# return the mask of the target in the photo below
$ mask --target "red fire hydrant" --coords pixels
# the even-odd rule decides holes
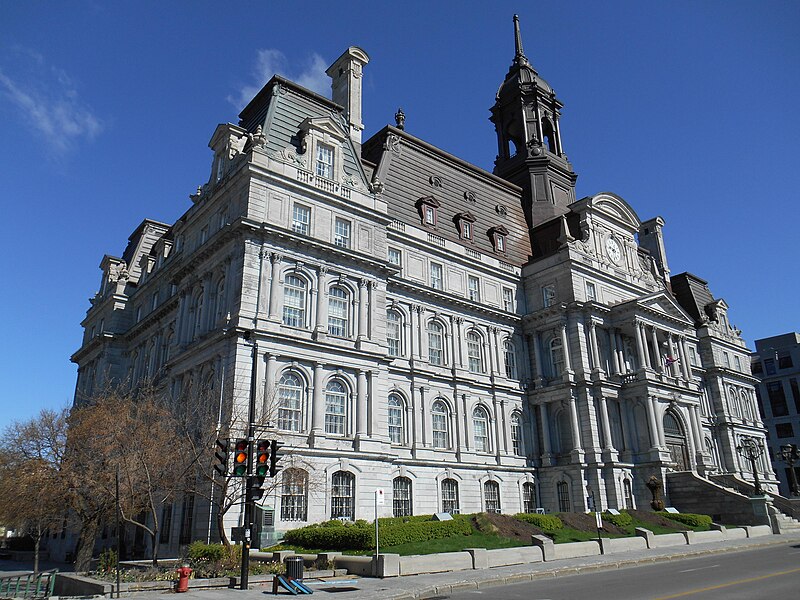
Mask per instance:
[[[176,592],[180,593],[188,591],[188,585],[190,574],[192,573],[192,569],[189,567],[184,565],[176,570],[179,576],[176,586]]]

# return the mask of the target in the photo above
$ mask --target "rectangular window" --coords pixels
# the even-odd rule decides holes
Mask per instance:
[[[765,370],[767,375],[774,375],[776,372],[774,359],[770,358],[763,361]]]
[[[554,285],[547,285],[542,287],[543,306],[546,307],[552,306],[556,300],[556,290]]]
[[[776,425],[776,434],[777,438],[789,438],[794,436],[793,427],[791,423],[781,423]]]
[[[158,291],[152,294],[151,307],[151,311],[156,309],[158,305],[159,297]]]
[[[504,235],[498,233],[495,237],[495,248],[497,252],[506,252],[506,241]]]
[[[737,371],[741,371],[741,361],[739,356],[735,354],[734,359],[735,363],[735,367]]]
[[[401,337],[401,322],[400,315],[393,310],[387,311],[387,340],[388,352],[390,356],[397,357],[402,356]]]
[[[468,278],[468,295],[470,300],[474,302],[480,302],[480,282],[478,278],[470,275]]]
[[[194,505],[194,501],[195,499],[193,494],[186,494],[184,497],[179,540],[179,544],[187,544],[192,541],[193,529]]]
[[[351,230],[351,223],[344,219],[336,218],[335,223],[334,245],[344,248],[350,248]]]
[[[441,264],[435,263],[430,263],[430,283],[432,288],[438,290],[443,290],[443,268]]]
[[[462,239],[472,240],[473,235],[472,232],[472,223],[468,221],[464,220],[461,222],[462,228]]]
[[[514,291],[510,288],[504,287],[502,290],[503,305],[503,309],[508,312],[514,312]]]
[[[316,151],[315,175],[328,179],[333,179],[334,153],[334,148],[325,144],[319,143],[316,147],[317,153]]]
[[[688,350],[689,348],[690,360],[690,364],[693,366],[698,366],[698,364],[697,355],[694,347],[689,345]]]
[[[303,472],[295,469],[290,469],[284,472],[281,497],[281,520],[286,521],[305,521],[307,517],[306,486],[306,477]]]
[[[759,374],[763,373],[763,367],[760,361],[757,360],[752,363],[752,373],[755,374]]]
[[[169,542],[171,532],[173,508],[173,503],[162,505],[162,509],[159,538],[159,543],[164,544],[168,544]]]
[[[586,297],[587,301],[593,301],[591,302],[597,301],[596,287],[593,282],[586,282]]]
[[[727,352],[723,352],[723,359],[725,367],[730,368],[731,365],[730,360],[729,354]]]
[[[789,352],[780,352],[778,355],[778,368],[780,369],[793,368],[793,363],[791,355]]]
[[[310,208],[296,203],[293,207],[293,216],[292,229],[295,233],[299,233],[305,235],[309,235],[310,229]]]
[[[412,516],[412,511],[411,480],[404,477],[398,477],[393,480],[393,516],[397,517]]]
[[[800,389],[798,386],[798,380],[795,378],[791,378],[789,381],[791,390],[793,397],[795,407],[797,414],[800,414]]]
[[[767,388],[773,417],[785,416],[789,414],[788,407],[782,382],[778,381],[779,382],[771,382],[767,383]]]
[[[436,224],[436,208],[432,206],[424,206],[424,220],[425,224],[433,226],[437,225]]]
[[[388,262],[393,265],[400,267],[402,266],[402,254],[400,250],[394,248],[388,247]]]
[[[207,239],[208,235],[208,226],[204,226],[201,230],[200,235],[200,244],[204,244]]]
[[[136,308],[135,322],[137,323],[140,322],[142,314],[142,310],[140,305],[139,307]]]

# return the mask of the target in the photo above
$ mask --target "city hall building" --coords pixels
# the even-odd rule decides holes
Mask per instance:
[[[196,191],[186,212],[172,225],[146,219],[133,231],[122,254],[101,259],[102,281],[85,318],[83,346],[72,357],[79,367],[76,403],[112,383],[153,381],[173,393],[220,404],[233,438],[241,435],[254,376],[258,423],[287,446],[276,486],[258,502],[262,536],[328,519],[372,519],[375,489],[385,490],[384,516],[452,512],[548,512],[649,507],[648,478],[686,470],[753,477],[735,449],[742,436],[766,437],[756,404],[748,348],[727,319],[727,303],[714,297],[705,281],[690,273],[671,274],[661,217],[637,214],[631,203],[610,192],[575,198],[576,175],[564,152],[570,141],[561,137],[562,102],[526,58],[515,19],[515,55],[494,99],[486,90],[499,153],[490,173],[404,131],[404,116],[362,140],[362,72],[370,58],[361,48],[350,47],[331,65],[332,101],[275,75],[243,110],[237,124],[219,124],[211,138],[210,180]],[[163,508],[171,524],[161,541],[169,547],[207,537],[210,525],[208,503],[188,495]],[[776,482],[765,457],[761,460],[762,481]],[[228,512],[228,525],[238,524],[237,507]]]

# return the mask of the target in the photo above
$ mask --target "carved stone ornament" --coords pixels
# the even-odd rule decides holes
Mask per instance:
[[[442,188],[443,184],[443,181],[441,177],[437,175],[432,175],[429,177],[429,181],[430,185],[436,188]]]
[[[652,495],[651,506],[655,511],[664,511],[665,505],[660,496],[663,490],[663,485],[660,479],[653,474],[648,480],[646,484]]]
[[[370,185],[370,191],[375,194],[381,194],[384,190],[384,183],[376,178]]]
[[[292,146],[288,146],[281,150],[276,158],[280,161],[286,163],[301,167],[305,167],[306,165],[305,157],[297,153],[296,149]]]
[[[386,140],[384,144],[384,148],[397,154],[400,154],[401,150],[400,141],[400,137],[394,134],[388,134]]]
[[[506,216],[507,214],[507,210],[506,206],[498,204],[499,205],[496,205],[495,209],[498,215],[502,216]]]
[[[395,115],[396,127],[401,130],[404,130],[405,118],[405,114],[400,106]]]
[[[477,200],[476,194],[472,191],[468,190],[464,192],[464,197],[468,202],[475,203]]]
[[[259,123],[254,134],[248,134],[248,138],[251,142],[254,147],[263,147],[266,143],[266,137],[263,132],[262,126]]]
[[[126,282],[129,278],[129,273],[127,267],[125,263],[119,263],[110,266],[109,271],[109,275],[108,277],[110,282],[114,283],[120,280],[125,280]]]
[[[360,178],[350,173],[345,173],[345,174],[341,182],[348,187],[355,188],[359,187],[360,183]]]

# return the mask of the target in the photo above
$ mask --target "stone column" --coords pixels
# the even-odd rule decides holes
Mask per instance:
[[[426,419],[425,404],[425,388],[421,385],[419,388],[419,400],[418,413],[419,421],[418,428],[420,432],[419,438],[422,446],[428,446],[428,424]]]
[[[580,433],[576,402],[575,398],[571,394],[569,402],[569,407],[571,419],[573,446],[573,450],[577,450],[581,451],[582,449],[580,438]]]
[[[369,283],[367,279],[363,278],[359,280],[358,318],[358,334],[357,339],[362,340],[366,338],[367,326],[367,305],[368,285]]]
[[[618,375],[622,373],[622,369],[620,364],[618,344],[617,343],[617,329],[609,329],[609,337],[611,353],[612,363],[612,368],[615,375]]]
[[[652,397],[652,400],[654,408],[654,412],[657,428],[659,444],[662,448],[666,446],[665,436],[663,424],[663,417],[655,410],[657,406],[658,400],[656,397]]]
[[[327,266],[322,265],[318,267],[318,274],[316,294],[316,322],[314,330],[318,333],[327,334],[327,307],[328,287],[327,274],[328,270]]]
[[[540,416],[542,428],[542,434],[543,450],[545,455],[548,456],[552,454],[552,450],[549,426],[549,421],[547,403],[541,403],[539,407]]]
[[[278,383],[276,380],[277,356],[273,354],[267,354],[266,359],[267,363],[266,366],[264,386],[264,395],[262,403],[262,415],[274,426],[277,419],[277,410],[279,402],[278,393]]]
[[[596,323],[593,321],[589,321],[589,336],[593,365],[594,370],[603,371],[600,361],[600,356],[596,330]]]
[[[452,357],[451,364],[456,367],[463,368],[463,345],[464,335],[462,329],[463,321],[462,317],[455,316],[451,318],[451,326],[453,330],[453,344],[451,350]]]
[[[322,383],[324,363],[316,362],[314,365],[312,408],[312,435],[315,437],[323,433],[324,427],[325,402]]]
[[[689,356],[686,345],[686,338],[682,335],[679,340],[679,346],[681,354],[681,360],[682,368],[684,376],[687,381],[692,381],[691,369],[691,365],[689,360]]]
[[[491,356],[492,358],[489,371],[493,376],[504,376],[504,373],[502,373],[499,349],[498,328],[493,326],[489,327],[489,334],[487,346],[487,356]]]
[[[369,429],[367,433],[371,437],[388,435],[388,432],[385,433],[379,430],[378,412],[378,406],[377,408],[378,399],[376,395],[378,371],[368,371],[368,394],[367,398],[368,420]]]
[[[494,395],[492,399],[493,416],[493,420],[495,427],[495,454],[499,465],[501,454],[506,451],[506,443],[503,431],[505,423],[505,419],[503,414],[502,407]]]
[[[662,359],[660,354],[659,345],[657,337],[657,330],[654,325],[651,329],[651,335],[654,353],[655,365],[652,367],[659,372],[663,372],[663,366]]]
[[[623,436],[623,441],[626,451],[632,451],[633,448],[630,436],[630,426],[628,401],[620,399],[618,402],[620,413],[620,426]]]
[[[376,299],[378,283],[379,282],[372,280],[369,286],[367,320],[367,330],[366,335],[369,340],[372,340],[375,334],[374,329],[374,323],[376,318],[375,313],[375,309],[377,305]]]
[[[544,379],[544,375],[542,367],[541,348],[540,349],[539,337],[540,337],[538,332],[534,332],[532,335],[531,344],[531,348],[533,352],[536,371],[536,379],[535,383],[537,388],[542,386]]]
[[[668,339],[667,337],[669,354],[673,359],[677,358],[679,363],[682,362],[680,356],[677,351],[674,341],[672,333],[668,333]],[[668,374],[674,377],[677,377],[675,371],[680,368],[680,365],[676,365],[673,361],[673,364],[668,367]]]
[[[601,424],[605,442],[604,449],[609,450],[614,450],[612,439],[606,397],[600,393],[599,397]]]
[[[271,266],[270,301],[269,302],[269,320],[274,321],[280,321],[281,319],[278,311],[280,303],[280,292],[282,287],[280,279],[280,267],[282,259],[282,255],[275,253],[270,254]]]
[[[420,360],[426,360],[427,362],[428,357],[425,352],[427,348],[427,339],[423,345],[425,330],[425,325],[423,316],[424,308],[418,305],[413,308],[417,315],[417,333],[419,344],[419,356]]]
[[[653,401],[651,397],[647,396],[644,401],[650,428],[651,449],[656,448],[660,446],[659,434],[654,411]]]
[[[357,400],[356,413],[357,417],[356,428],[356,436],[361,437],[366,436],[367,430],[367,380],[366,371],[359,369],[357,377]]]
[[[643,334],[642,330],[643,326],[641,323],[635,321],[634,326],[636,336],[635,337],[637,351],[640,367],[644,368],[649,367],[649,360],[644,343]]]
[[[506,412],[506,401],[501,399],[499,402],[500,406],[500,415],[499,424],[503,434],[503,440],[502,451],[507,454],[510,452],[509,443],[508,420]],[[520,434],[522,434],[523,428],[523,423],[521,418],[520,420]],[[498,455],[500,451],[499,444],[498,444]],[[522,442],[524,445],[524,435],[522,438]]]
[[[567,331],[567,324],[564,320],[560,325],[560,329],[562,344],[564,363],[565,374],[572,372],[570,351],[569,347]]]

